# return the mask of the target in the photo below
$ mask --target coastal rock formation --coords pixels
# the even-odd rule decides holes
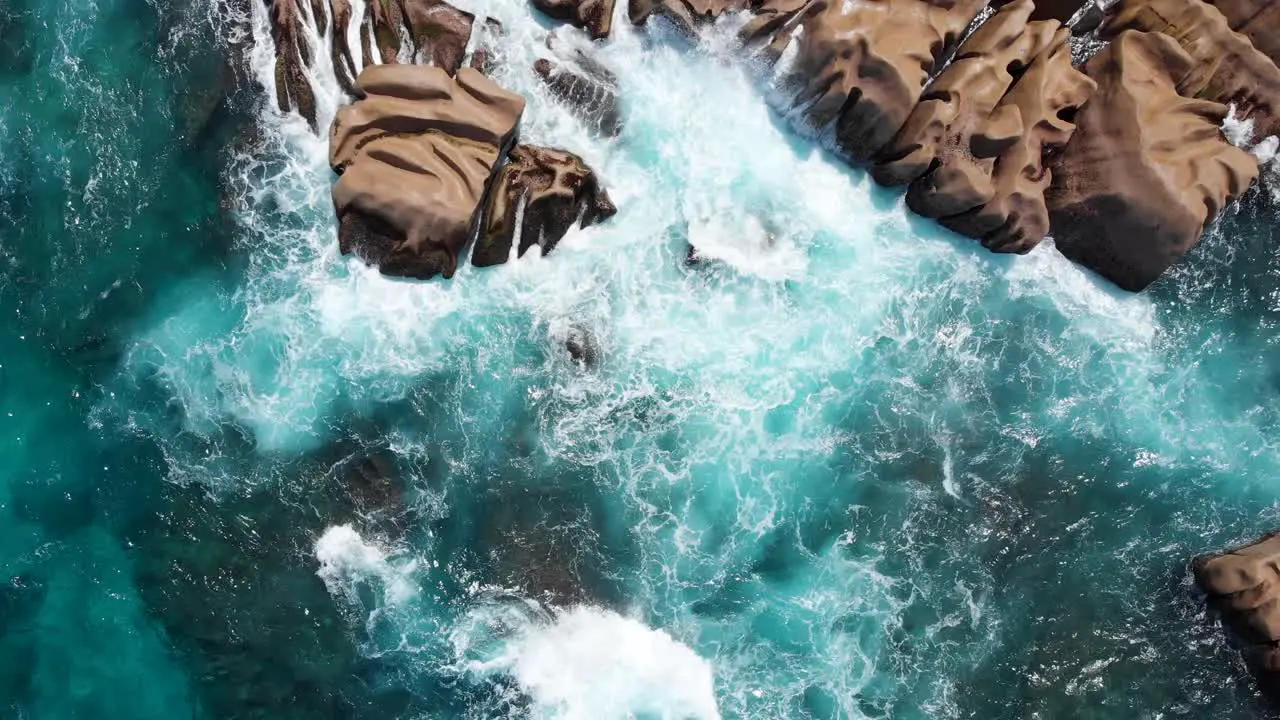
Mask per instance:
[[[609,35],[614,7],[614,0],[533,0],[533,6],[553,19],[565,22],[588,31],[592,39],[603,39]]]
[[[471,35],[474,16],[456,8],[442,0],[400,0],[405,26],[412,46],[412,54],[410,61],[415,64],[427,64],[441,68],[452,75],[461,67],[467,45]]]
[[[1044,158],[1066,146],[1077,128],[1071,119],[1093,94],[1096,84],[1072,66],[1070,45],[1066,42],[1065,30],[1058,30],[1061,41],[1053,43],[1038,55],[995,110],[998,117],[1005,107],[1016,108],[1021,121],[1021,135],[997,156],[991,178],[992,195],[982,207],[939,220],[943,225],[959,233],[979,239],[986,248],[998,252],[1025,253],[1035,247],[1050,231],[1050,217],[1044,196],[1053,178]]]
[[[819,130],[834,122],[837,149],[857,164],[870,161],[903,126],[940,59],[951,49],[984,4],[981,0],[861,0],[853,4],[837,0],[814,0],[802,13],[805,18],[778,31],[795,49],[794,61],[786,70],[790,82],[798,89],[794,103],[803,110],[807,123]],[[777,36],[770,44],[778,46]]]
[[[880,184],[897,185],[917,180],[925,175],[940,176],[928,185],[914,184],[908,200],[913,210],[930,217],[940,217],[966,210],[986,201],[992,193],[988,177],[996,154],[1015,140],[1021,129],[1016,106],[1001,105],[1000,100],[1034,58],[1051,45],[1066,42],[1056,21],[1027,23],[1034,6],[1031,0],[1017,0],[1006,5],[967,38],[953,60],[931,85],[892,142],[882,150],[880,163],[870,172]],[[972,201],[955,195],[971,196]]]
[[[1272,0],[1207,0],[1213,5],[1226,17],[1231,29],[1248,38],[1255,48],[1267,56],[1274,62],[1280,65],[1280,4]]]
[[[534,69],[553,96],[563,103],[575,109],[584,122],[597,133],[607,137],[617,136],[622,128],[618,89],[615,76],[606,68],[578,48],[568,47],[563,43],[551,41],[549,45],[555,56],[555,60],[544,58],[535,62]]]
[[[1075,126],[1065,119],[1089,98],[1094,84],[1070,65],[1069,31],[1054,20],[1027,22],[1034,8],[1031,0],[1017,0],[1004,6],[964,41],[952,62],[931,85],[893,142],[885,149],[871,175],[881,184],[894,185],[911,182],[906,204],[918,214],[934,218],[957,231],[982,240],[989,249],[1005,252],[1027,252],[1048,232],[1048,212],[1042,197],[1050,178],[1042,163],[1045,150],[1064,146]]]
[[[375,0],[368,3],[358,35],[361,39],[361,65],[357,66],[347,37],[354,15],[350,0],[270,0],[271,29],[277,58],[275,72],[277,104],[283,113],[296,109],[318,132],[315,95],[308,78],[308,72],[313,63],[308,35],[323,39],[328,32],[330,57],[337,83],[349,95],[358,95],[355,78],[360,68],[375,64],[375,42],[378,59],[383,63],[405,62],[440,67],[452,75],[461,66],[472,31],[474,17],[442,0]]]
[[[272,34],[276,52],[275,77],[277,106],[281,112],[296,110],[310,125],[313,131],[317,131],[316,100],[305,70],[312,62],[309,46],[304,35],[302,14],[296,0],[274,0],[271,8]]]
[[[499,172],[488,202],[485,225],[472,253],[471,262],[477,266],[489,266],[507,262],[512,244],[518,242],[517,253],[521,258],[530,247],[539,246],[543,256],[550,253],[575,222],[583,228],[615,215],[616,208],[600,185],[594,172],[576,155],[566,151],[528,145],[517,145],[510,151],[509,161]]]
[[[1093,269],[1128,291],[1142,290],[1197,243],[1206,222],[1248,187],[1259,171],[1254,157],[1226,142],[1218,128],[1227,111],[1222,104],[1179,96],[1176,83],[1193,71],[1197,63],[1169,35],[1125,31],[1086,64],[1086,74],[1098,83],[1097,92],[1078,114],[1072,141],[1051,161],[1052,183],[1046,197],[1057,247],[1069,258]]]
[[[1272,534],[1247,545],[1216,555],[1198,558],[1194,565],[1196,582],[1209,596],[1210,602],[1220,608],[1227,623],[1233,630],[1243,648],[1245,658],[1258,675],[1264,690],[1273,696],[1280,695],[1280,535]]]
[[[1280,134],[1280,70],[1272,60],[1255,48],[1247,38],[1232,31],[1225,16],[1216,8],[1200,0],[1118,0],[1100,31],[1101,38],[1111,38],[1127,29],[1162,33],[1174,38],[1194,61],[1188,73],[1175,78],[1180,94],[1226,104],[1234,104],[1240,116],[1254,119],[1257,137]]]
[[[353,252],[388,275],[422,278],[453,275],[460,254],[472,234],[487,184],[503,152],[512,139],[524,108],[524,99],[505,90],[474,69],[462,68],[453,79],[441,68],[401,65],[377,65],[364,69],[357,81],[364,98],[341,109],[333,122],[330,139],[330,165],[341,175],[333,190],[342,253]]]

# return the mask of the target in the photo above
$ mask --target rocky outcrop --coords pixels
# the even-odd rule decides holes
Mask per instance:
[[[786,69],[789,81],[798,91],[793,102],[802,109],[808,124],[818,130],[834,124],[835,142],[840,152],[856,163],[867,163],[893,138],[907,119],[940,60],[953,46],[984,4],[981,0],[861,0],[852,4],[837,0],[815,0],[802,11],[803,21],[785,26],[779,33],[795,49],[794,62]],[[776,37],[769,43],[777,47],[780,38]]]
[[[1247,545],[1220,554],[1198,558],[1194,564],[1196,581],[1209,597],[1210,603],[1218,608],[1242,647],[1246,659],[1257,674],[1264,690],[1273,697],[1280,696],[1280,535],[1272,534]]]
[[[277,106],[282,113],[296,110],[310,125],[313,131],[318,131],[315,94],[310,85],[306,70],[312,63],[309,46],[305,36],[304,21],[297,0],[274,0],[271,7],[272,35],[276,50],[275,77]]]
[[[472,254],[472,263],[477,266],[489,266],[507,262],[514,243],[521,258],[529,248],[539,246],[543,256],[550,253],[574,224],[585,227],[613,216],[617,211],[594,173],[577,155],[566,151],[528,145],[516,145],[510,152],[509,161],[499,172],[488,201],[485,225]]]
[[[1227,111],[1222,104],[1179,96],[1177,82],[1193,71],[1197,63],[1168,35],[1125,31],[1086,64],[1086,74],[1099,85],[1092,99],[1080,110],[1071,142],[1051,160],[1052,184],[1046,196],[1056,245],[1068,257],[1100,273],[1123,288],[1133,291],[1142,290],[1197,243],[1206,222],[1248,187],[1258,172],[1256,159],[1226,142],[1218,128]]]
[[[411,62],[415,64],[428,64],[442,69],[453,75],[462,65],[466,48],[471,35],[474,16],[454,7],[443,0],[400,0],[405,28],[412,46]]]
[[[1027,22],[1034,8],[1031,0],[1017,0],[1006,5],[965,40],[951,64],[937,78],[871,173],[880,184],[894,185],[910,182],[906,203],[914,211],[982,241],[991,249],[1006,252],[1027,252],[1048,232],[1048,213],[1042,198],[1049,176],[1043,165],[1044,151],[1064,145],[1075,127],[1065,119],[1089,98],[1094,83],[1071,67],[1067,30],[1054,20]]]
[[[609,35],[614,7],[614,0],[532,0],[534,7],[554,19],[586,30],[593,39],[603,39]]]
[[[1232,30],[1248,38],[1255,48],[1267,56],[1274,62],[1280,65],[1280,4],[1272,0],[1207,0],[1225,16]]]
[[[535,63],[534,70],[557,100],[573,108],[584,122],[594,131],[607,137],[617,136],[621,132],[622,126],[618,88],[614,74],[581,50],[553,40],[548,43],[555,59],[542,58]]]
[[[1280,134],[1280,70],[1272,60],[1255,48],[1247,38],[1232,31],[1225,16],[1214,7],[1200,0],[1118,0],[1100,31],[1103,38],[1110,38],[1125,30],[1136,30],[1162,33],[1174,38],[1194,61],[1186,74],[1175,79],[1182,95],[1236,105],[1239,116],[1253,118],[1257,136]]]
[[[1062,42],[1053,43],[1036,57],[997,108],[997,116],[1007,107],[1016,108],[1021,121],[1021,135],[997,156],[991,179],[993,196],[981,207],[939,220],[942,224],[957,232],[980,240],[985,247],[996,252],[1026,253],[1037,245],[1050,230],[1050,218],[1045,196],[1053,175],[1046,165],[1046,158],[1064,148],[1077,129],[1072,119],[1093,94],[1096,84],[1072,66],[1070,46],[1059,31]]]
[[[270,0],[271,26],[277,60],[275,69],[277,104],[283,113],[296,109],[317,130],[315,94],[308,81],[308,71],[313,63],[308,35],[321,39],[329,32],[329,52],[336,79],[346,94],[357,95],[355,79],[360,67],[375,65],[375,50],[381,63],[407,62],[437,66],[452,74],[461,66],[472,31],[473,16],[441,0],[370,0],[358,36],[361,40],[361,65],[357,64],[347,38],[354,13],[350,0]]]
[[[459,70],[455,80],[440,68],[384,64],[365,69],[357,81],[364,98],[339,110],[330,133],[330,165],[341,175],[333,190],[342,253],[355,253],[385,274],[415,278],[452,277],[459,257],[479,222],[479,211],[487,184],[501,156],[513,137],[525,102],[469,67]]]

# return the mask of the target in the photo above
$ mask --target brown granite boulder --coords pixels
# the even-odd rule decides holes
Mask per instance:
[[[617,211],[594,173],[579,156],[566,151],[529,145],[517,145],[510,151],[509,161],[499,172],[488,201],[485,224],[471,256],[472,265],[487,266],[506,263],[513,243],[517,243],[517,254],[521,258],[530,247],[539,246],[543,256],[549,254],[574,224],[585,227],[608,218]]]
[[[1280,4],[1273,0],[1207,0],[1213,5],[1226,17],[1231,28],[1249,39],[1254,47],[1266,55],[1274,62],[1280,65]]]
[[[271,8],[271,30],[276,52],[275,77],[277,106],[282,113],[296,110],[310,125],[313,131],[318,131],[315,96],[308,79],[307,68],[313,63],[303,25],[305,21],[296,0],[273,0]]]
[[[462,66],[465,52],[472,31],[474,16],[454,7],[443,0],[400,0],[405,26],[413,48],[412,63],[417,64],[427,64],[441,68],[452,75]]]
[[[355,78],[358,72],[344,29],[349,26],[352,18],[352,8],[349,0],[330,0],[330,6],[335,30],[333,34],[330,49],[331,59],[337,81],[346,93],[354,95],[355,91]]]
[[[911,182],[906,203],[916,213],[937,219],[951,229],[977,239],[993,251],[1026,253],[1048,233],[1048,212],[1042,197],[1051,177],[1043,165],[1044,152],[1063,146],[1075,128],[1068,118],[1090,97],[1095,84],[1072,67],[1067,29],[1054,20],[1027,22],[1034,8],[1031,0],[1016,0],[1005,5],[964,41],[951,64],[936,78],[893,142],[885,148],[872,174],[880,184],[893,185]]]
[[[1280,535],[1272,534],[1246,545],[1219,554],[1196,558],[1194,568],[1197,584],[1208,594],[1210,603],[1218,607],[1242,646],[1245,656],[1263,684],[1263,689],[1274,697],[1280,689]]]
[[[869,162],[903,126],[940,59],[951,49],[984,4],[983,0],[860,0],[851,4],[840,0],[814,0],[773,37],[772,47],[794,46],[794,61],[785,69],[791,85],[797,89],[795,104],[802,108],[808,124],[819,131],[834,122],[836,146],[853,162]]]
[[[1052,183],[1046,197],[1056,245],[1065,256],[1094,270],[1126,290],[1141,291],[1198,242],[1204,227],[1224,206],[1245,191],[1258,174],[1256,159],[1226,142],[1218,128],[1227,111],[1222,104],[1179,96],[1176,83],[1194,69],[1196,62],[1169,35],[1126,31],[1086,63],[1086,74],[1099,85],[1093,97],[1079,112],[1071,142],[1051,160]]]
[[[1025,253],[1035,247],[1050,231],[1050,218],[1044,195],[1053,177],[1046,164],[1046,157],[1064,147],[1075,132],[1074,116],[1093,94],[1096,84],[1072,65],[1071,46],[1066,42],[1065,29],[1059,29],[1059,42],[1052,43],[1038,55],[1002,100],[996,111],[997,116],[1007,107],[1015,108],[1021,120],[1021,135],[997,156],[991,178],[992,194],[984,205],[963,213],[939,219],[943,225],[957,232],[980,240],[985,247],[996,252]]]
[[[1031,0],[1017,0],[1004,6],[964,40],[951,64],[933,81],[894,139],[880,152],[879,162],[870,172],[882,185],[898,185],[918,180],[927,174],[942,176],[929,185],[913,184],[913,189],[919,188],[916,212],[931,217],[951,215],[987,201],[993,191],[989,182],[982,182],[983,188],[954,188],[956,180],[968,185],[963,177],[987,177],[997,154],[1015,140],[1021,129],[1016,106],[1001,105],[1001,99],[1036,56],[1053,43],[1061,44],[1066,38],[1058,36],[1059,24],[1055,21],[1027,23],[1034,6]],[[957,198],[934,197],[958,194],[975,198],[962,207],[956,207]],[[980,173],[955,169],[957,165],[983,165]],[[925,192],[925,187],[934,187],[935,193]]]
[[[441,68],[392,64],[367,67],[356,81],[364,98],[341,109],[334,120],[330,138],[330,165],[341,175],[333,190],[342,253],[353,252],[388,275],[421,278],[454,274],[459,256],[478,225],[483,195],[501,155],[512,140],[525,105],[523,98],[503,89],[474,69],[462,68],[453,79]]]
[[[1280,134],[1280,70],[1272,60],[1254,48],[1248,39],[1231,30],[1225,17],[1218,9],[1200,0],[1117,0],[1099,35],[1108,39],[1127,29],[1163,33],[1175,39],[1193,60],[1191,70],[1177,79],[1180,94],[1236,106],[1239,116],[1253,118],[1257,137]]]
[[[587,31],[593,39],[603,39],[609,35],[614,7],[614,0],[532,0],[534,7],[553,19],[570,24]]]

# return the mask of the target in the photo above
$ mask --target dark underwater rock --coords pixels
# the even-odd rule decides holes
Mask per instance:
[[[575,109],[586,124],[600,134],[607,137],[613,137],[621,133],[622,125],[617,82],[612,72],[578,48],[563,48],[557,43],[550,43],[557,56],[556,60],[540,59],[534,64],[534,69],[556,99]]]

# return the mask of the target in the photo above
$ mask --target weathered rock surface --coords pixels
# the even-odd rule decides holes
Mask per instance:
[[[880,184],[893,185],[911,182],[906,204],[916,213],[937,219],[957,231],[982,240],[989,249],[1005,252],[1027,252],[1048,232],[1048,214],[1042,196],[1050,178],[1042,163],[1045,150],[1065,145],[1075,127],[1064,119],[1089,98],[1094,83],[1072,67],[1068,43],[1069,31],[1054,20],[1027,22],[1034,8],[1031,0],[1017,0],[1004,6],[964,41],[952,62],[931,85],[893,142],[886,148],[872,174]]]
[[[1050,218],[1044,195],[1053,177],[1045,162],[1046,155],[1065,147],[1077,128],[1071,119],[1093,94],[1096,84],[1073,67],[1070,47],[1064,35],[1065,30],[1059,30],[1060,42],[1053,43],[1039,54],[1001,102],[995,114],[1000,115],[1005,107],[1016,108],[1022,127],[1020,136],[997,157],[991,179],[993,194],[984,205],[964,213],[940,219],[942,224],[957,232],[980,239],[985,247],[996,252],[1025,253],[1035,247],[1050,231]]]
[[[1163,33],[1175,39],[1194,61],[1189,71],[1176,79],[1181,94],[1236,106],[1239,115],[1255,120],[1255,134],[1261,137],[1280,133],[1280,70],[1272,60],[1255,48],[1247,38],[1232,31],[1225,16],[1216,8],[1200,0],[1118,0],[1099,33],[1104,38],[1110,38],[1125,30],[1136,30]]]
[[[524,99],[499,87],[475,69],[462,68],[453,79],[441,68],[382,64],[364,69],[357,81],[364,98],[338,111],[330,135],[330,165],[341,175],[333,190],[342,253],[354,252],[387,275],[417,278],[452,277],[460,254],[476,227],[485,189],[504,149],[510,144],[524,107]]]
[[[933,82],[892,142],[881,151],[881,162],[870,172],[880,184],[897,185],[917,180],[927,174],[952,174],[954,166],[992,160],[1000,149],[1013,142],[1020,130],[1016,106],[1001,105],[1000,100],[1032,61],[1052,43],[1062,43],[1057,21],[1027,23],[1034,6],[1031,0],[1017,0],[1004,6],[964,41],[952,62]],[[931,212],[931,203],[926,196],[918,212],[935,218],[955,212]],[[991,195],[989,190],[974,189],[965,194]],[[946,179],[934,184],[946,188]],[[994,114],[998,106],[1004,108],[999,116]]]
[[[534,66],[534,70],[546,85],[553,96],[563,103],[575,109],[584,122],[596,132],[607,137],[617,136],[622,128],[618,89],[615,76],[608,69],[579,49],[557,42],[552,38],[548,44],[556,59],[539,59]]]
[[[270,0],[272,32],[277,59],[275,71],[277,104],[284,113],[296,109],[318,132],[315,95],[308,79],[308,69],[314,64],[307,36],[310,32],[323,39],[332,17],[329,52],[337,82],[350,95],[357,95],[355,80],[358,69],[347,35],[353,13],[350,0]],[[374,65],[375,42],[378,59],[384,63],[407,62],[437,66],[452,74],[461,66],[472,31],[473,16],[441,0],[372,0],[367,6],[362,26],[357,33],[361,39],[362,67]]]
[[[1197,558],[1194,567],[1197,583],[1209,596],[1210,602],[1220,608],[1227,623],[1235,632],[1246,658],[1259,676],[1265,690],[1274,696],[1280,689],[1280,535],[1272,534],[1245,546],[1233,549],[1221,554]]]
[[[512,244],[517,244],[517,255],[522,257],[528,249],[538,246],[544,256],[550,253],[574,224],[585,227],[613,216],[617,211],[594,173],[579,156],[566,151],[529,145],[517,145],[510,151],[509,161],[499,172],[489,197],[484,228],[472,253],[471,262],[477,266],[489,266],[507,262]]]
[[[277,105],[281,112],[296,110],[311,126],[313,130],[317,130],[316,101],[305,70],[312,62],[309,46],[304,35],[303,18],[296,0],[274,0],[271,9],[272,35],[276,51],[275,76]]]
[[[803,21],[785,26],[778,34],[788,38],[797,52],[787,74],[799,89],[795,99],[813,128],[822,128],[834,122],[836,143],[841,152],[858,164],[870,161],[900,130],[917,101],[926,82],[943,55],[953,46],[984,4],[981,0],[862,0],[848,5],[841,0],[815,0],[802,11]],[[780,46],[777,36],[770,44]]]
[[[1049,163],[1054,176],[1046,198],[1057,247],[1069,258],[1091,268],[1127,290],[1142,290],[1197,243],[1206,222],[1248,187],[1257,174],[1257,162],[1251,155],[1227,143],[1218,128],[1227,110],[1222,104],[1179,96],[1176,83],[1190,73],[1197,63],[1168,35],[1126,31],[1086,63],[1086,74],[1099,85],[1092,99],[1080,110],[1071,142]]]
[[[1249,39],[1254,47],[1266,55],[1274,62],[1280,65],[1280,4],[1272,0],[1207,0],[1213,5],[1226,17],[1231,28]]]
[[[474,16],[454,7],[443,0],[400,0],[405,27],[412,45],[412,62],[416,64],[428,64],[442,69],[453,75],[462,65],[465,52],[472,30]]]
[[[552,18],[586,30],[593,39],[603,39],[609,35],[614,7],[614,0],[533,0],[534,7]]]

